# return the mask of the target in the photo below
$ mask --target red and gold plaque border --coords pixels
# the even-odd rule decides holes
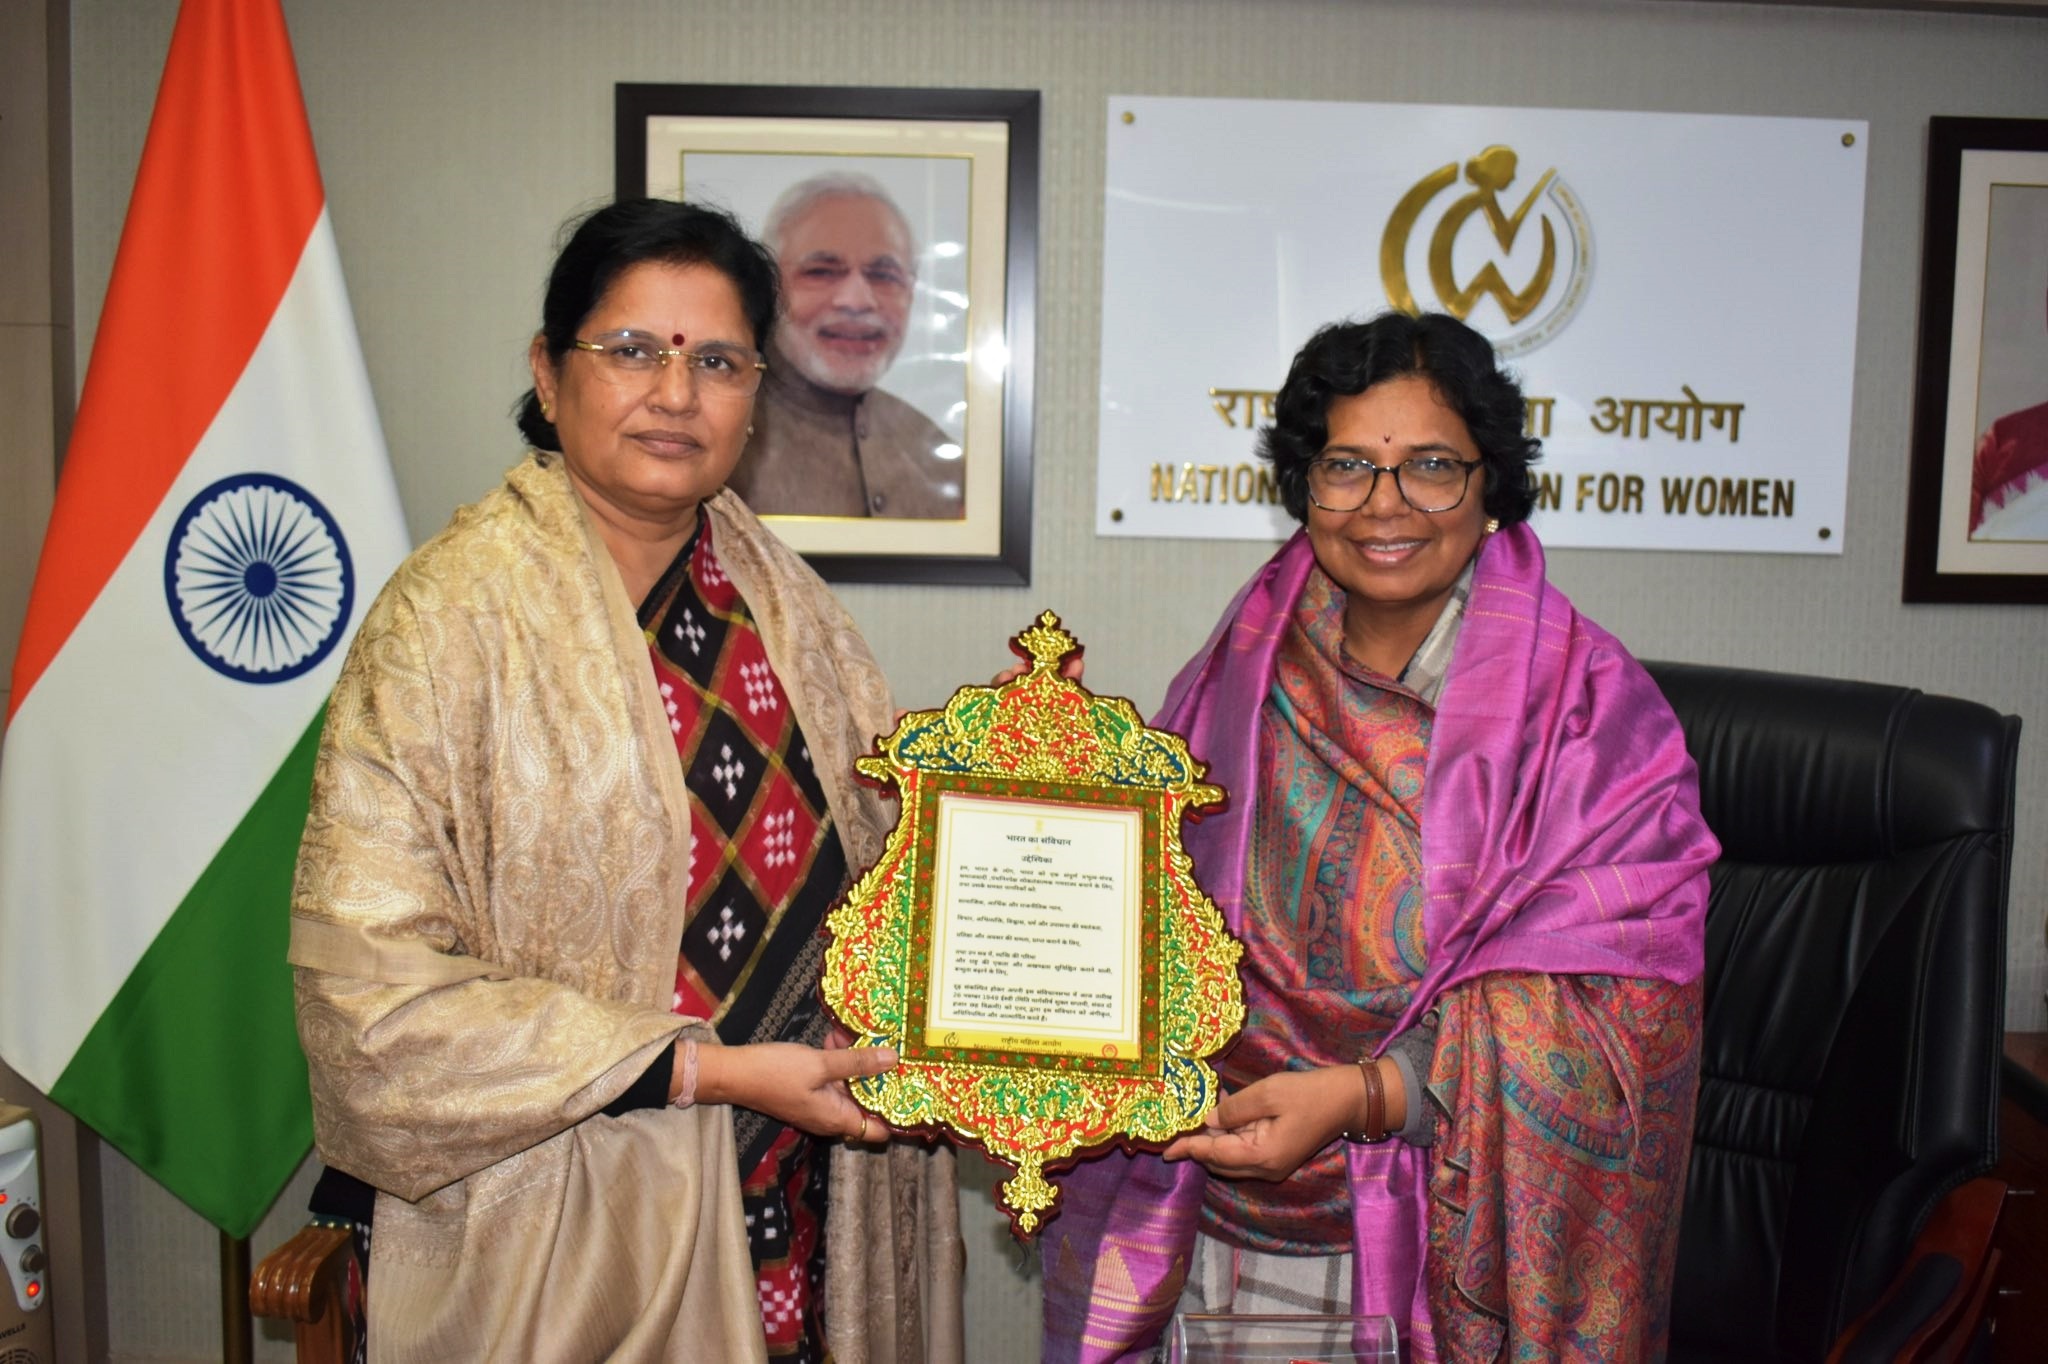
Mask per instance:
[[[1177,735],[1147,727],[1126,699],[1096,696],[1061,674],[1061,663],[1080,648],[1049,611],[1011,643],[1032,665],[1013,682],[960,688],[943,709],[909,712],[857,767],[865,778],[897,789],[902,808],[880,856],[832,913],[822,988],[824,1000],[860,1045],[896,1048],[900,1063],[889,1072],[852,1082],[855,1099],[898,1129],[941,1131],[974,1143],[1016,1171],[999,1193],[1019,1235],[1032,1235],[1056,1206],[1058,1191],[1044,1178],[1048,1169],[1113,1145],[1155,1147],[1198,1125],[1218,1094],[1210,1060],[1241,1028],[1244,1004],[1236,969],[1242,950],[1193,876],[1180,834],[1183,819],[1224,800]],[[924,1043],[926,999],[931,963],[938,796],[951,791],[981,798],[1134,809],[1142,813],[1139,1040],[1137,1057],[1108,1057],[990,1047],[936,1047]]]

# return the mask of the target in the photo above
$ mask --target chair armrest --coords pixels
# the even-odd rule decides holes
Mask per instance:
[[[1877,1364],[1878,1360],[1905,1363],[1956,1358],[1980,1323],[1999,1256],[1991,1244],[2008,1186],[1989,1177],[1972,1180],[1951,1191],[1935,1208],[1897,1275],[1876,1302],[1843,1332],[1828,1355],[1828,1364]]]
[[[265,1257],[252,1274],[249,1302],[252,1315],[310,1323],[319,1321],[327,1310],[342,1303],[346,1289],[348,1263],[352,1250],[352,1231],[346,1226],[310,1224]]]

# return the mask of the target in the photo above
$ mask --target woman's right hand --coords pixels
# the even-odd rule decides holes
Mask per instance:
[[[1206,1117],[1203,1130],[1174,1139],[1161,1153],[1168,1162],[1192,1158],[1217,1176],[1283,1181],[1354,1122],[1364,1086],[1355,1065],[1300,1071],[1283,1071],[1261,1078],[1240,1091],[1225,1096]]]
[[[1363,1079],[1356,1064],[1272,1073],[1223,1098],[1206,1117],[1203,1130],[1174,1139],[1161,1153],[1168,1162],[1191,1158],[1218,1176],[1276,1181],[1288,1178],[1310,1157],[1347,1130],[1361,1129],[1366,1122]],[[1401,1128],[1406,1115],[1407,1094],[1397,1068],[1392,1062],[1374,1061],[1385,1088],[1384,1120],[1392,1131]]]
[[[882,1074],[898,1062],[894,1049],[865,1047],[826,1050],[793,1043],[760,1043],[735,1046],[699,1045],[696,1103],[726,1103],[755,1110],[813,1135],[861,1140],[881,1139],[887,1125],[855,1104],[845,1084],[849,1078]]]

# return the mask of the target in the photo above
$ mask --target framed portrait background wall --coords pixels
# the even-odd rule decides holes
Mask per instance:
[[[1913,422],[1903,599],[1908,602],[2048,603],[2048,120],[1937,118],[1930,120],[1919,355]]]
[[[735,490],[829,580],[1023,584],[1029,581],[1033,359],[1039,96],[1033,91],[624,84],[616,86],[616,191],[710,203],[729,210],[778,257],[785,303],[755,411],[758,430],[731,481]]]

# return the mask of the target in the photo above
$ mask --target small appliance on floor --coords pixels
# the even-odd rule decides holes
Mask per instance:
[[[6,1267],[5,1284],[0,1287],[0,1364],[49,1364],[54,1359],[51,1314],[47,1308],[48,1295],[46,1238],[41,1199],[38,1125],[28,1109],[0,1102],[0,1259]]]

